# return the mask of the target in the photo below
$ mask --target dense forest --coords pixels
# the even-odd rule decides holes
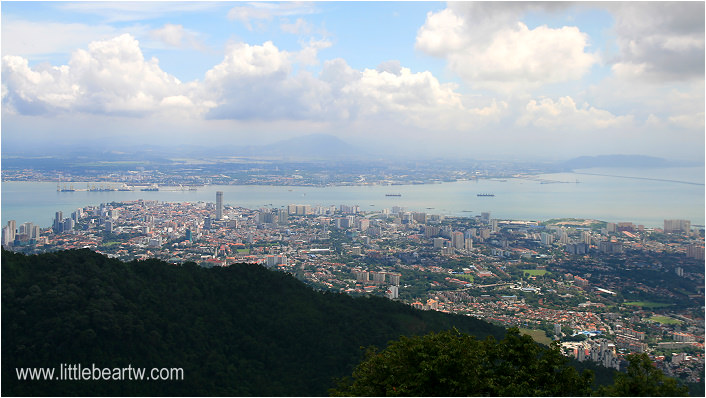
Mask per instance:
[[[313,396],[326,395],[337,379],[350,374],[364,356],[364,347],[375,346],[384,348],[389,340],[453,328],[481,339],[490,335],[500,339],[506,334],[504,329],[470,317],[418,310],[380,297],[358,297],[316,291],[287,274],[268,270],[258,265],[236,264],[229,267],[205,268],[189,263],[177,266],[156,260],[122,262],[84,249],[29,256],[2,251],[2,395],[62,395]],[[61,364],[78,364],[101,367],[183,368],[183,381],[18,381],[16,369],[29,367],[60,368]]]

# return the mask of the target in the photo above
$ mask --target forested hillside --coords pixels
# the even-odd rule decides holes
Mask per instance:
[[[403,335],[420,335],[453,327],[481,338],[491,335],[501,339],[504,329],[470,317],[415,310],[403,304],[376,297],[360,298],[315,291],[287,274],[267,270],[257,265],[237,264],[227,267],[206,269],[193,264],[178,266],[155,260],[125,263],[85,250],[28,256],[2,251],[2,395],[228,395],[243,396],[326,395],[336,378],[348,375],[363,358],[363,348],[372,345],[381,347]],[[62,363],[102,367],[184,368],[183,381],[17,381],[16,369],[29,367],[60,368]]]

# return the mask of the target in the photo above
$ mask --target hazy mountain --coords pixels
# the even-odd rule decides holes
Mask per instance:
[[[337,159],[344,158],[348,159],[365,157],[370,155],[369,151],[361,147],[356,146],[344,141],[339,138],[332,135],[322,134],[313,134],[279,141],[272,144],[232,148],[231,154],[236,155],[258,157],[283,157],[293,159],[305,159],[309,160],[326,159]]]

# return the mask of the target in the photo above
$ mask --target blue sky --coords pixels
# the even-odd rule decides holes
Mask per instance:
[[[556,159],[582,155],[625,153],[704,161],[704,2],[627,3],[365,2],[6,2],[2,2],[2,144],[13,149],[44,143],[104,145],[108,142],[185,145],[206,142],[221,146],[242,143],[262,143],[314,133],[334,134],[346,141],[415,154],[462,156],[479,158]]]

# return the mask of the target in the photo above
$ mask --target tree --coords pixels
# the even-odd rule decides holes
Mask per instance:
[[[518,328],[510,328],[503,339],[497,342],[492,336],[481,342],[472,336],[453,330],[414,337],[403,337],[390,343],[385,350],[378,352],[373,348],[366,351],[366,358],[354,371],[352,377],[341,380],[337,388],[330,390],[331,395],[346,396],[387,396],[391,395],[418,396],[586,396],[591,394],[592,372],[586,371],[581,375],[568,364],[568,359],[562,356],[558,342],[548,348],[536,344],[529,336],[521,335]]]
[[[638,354],[631,354],[627,356],[629,365],[626,373],[620,373],[616,375],[614,385],[599,389],[599,395],[610,396],[688,396],[688,387],[679,384],[676,379],[665,376],[662,371],[656,368],[652,363],[648,355],[644,353]]]

